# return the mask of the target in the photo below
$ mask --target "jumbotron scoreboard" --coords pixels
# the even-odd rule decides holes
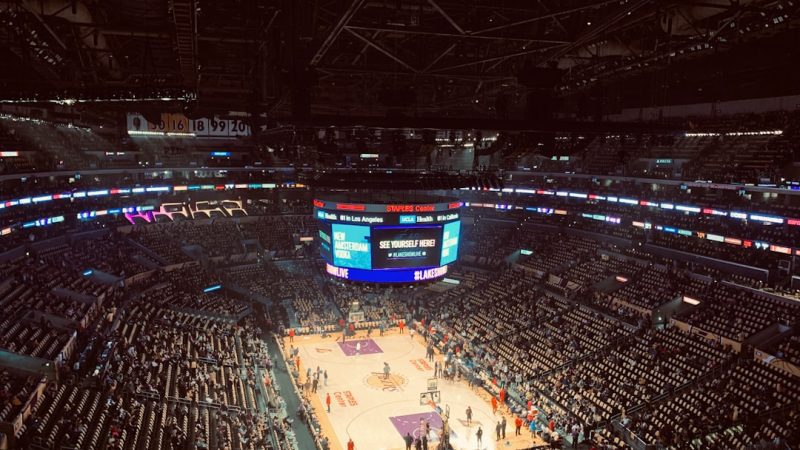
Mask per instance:
[[[448,267],[457,260],[460,234],[460,209],[462,203],[454,199],[435,198],[433,202],[423,203],[395,203],[372,200],[368,203],[322,199],[314,199],[314,217],[318,220],[320,253],[327,263],[326,270],[330,275],[352,281],[386,283],[403,283],[429,281],[447,275]]]

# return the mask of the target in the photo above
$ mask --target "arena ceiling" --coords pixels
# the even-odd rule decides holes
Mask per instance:
[[[8,0],[0,2],[0,59],[5,70],[0,71],[0,98],[4,101],[28,101],[100,99],[105,107],[129,108],[128,100],[156,103],[159,108],[197,111],[244,110],[273,117],[356,116],[471,117],[516,118],[548,116],[559,111],[590,115],[634,104],[663,104],[739,95],[770,95],[788,93],[797,87],[798,0],[708,0],[702,1],[610,0],[311,0]]]

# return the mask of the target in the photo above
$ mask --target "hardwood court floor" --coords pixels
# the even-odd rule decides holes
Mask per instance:
[[[292,345],[299,348],[301,371],[300,381],[304,383],[309,366],[314,373],[318,367],[328,371],[328,386],[323,386],[321,382],[316,393],[306,392],[320,420],[323,433],[329,438],[332,450],[345,449],[348,439],[353,438],[356,450],[384,450],[405,449],[403,437],[407,431],[417,435],[420,417],[430,421],[434,432],[439,432],[441,418],[430,405],[420,405],[420,393],[427,390],[428,379],[433,377],[433,363],[425,360],[425,345],[422,338],[392,331],[381,338],[375,331],[368,342],[365,331],[342,345],[332,337],[308,336],[296,336],[293,345],[286,337],[285,342],[287,350]],[[467,382],[449,382],[439,378],[437,387],[441,392],[440,409],[450,408],[451,442],[456,449],[463,450],[523,449],[532,446],[531,434],[523,429],[522,436],[514,437],[514,418],[505,410],[507,423],[506,439],[496,442],[495,427],[502,414],[492,415],[489,394],[482,390],[468,388]],[[464,416],[468,405],[473,411],[472,424],[468,427]],[[391,376],[385,380],[383,373],[384,361],[391,366]],[[325,397],[329,392],[332,400],[330,414],[325,409]],[[476,436],[478,425],[483,429],[482,445],[478,446]],[[435,437],[431,444],[438,442]]]

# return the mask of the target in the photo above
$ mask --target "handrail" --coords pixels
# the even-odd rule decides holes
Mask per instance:
[[[617,421],[612,421],[612,427],[622,436],[623,440],[635,450],[647,450],[648,444],[631,430],[622,425],[620,421],[616,420]]]

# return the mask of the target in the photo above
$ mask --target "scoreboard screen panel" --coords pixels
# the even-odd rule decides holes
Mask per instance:
[[[333,246],[333,262],[335,266],[370,270],[372,267],[371,239],[370,241],[371,229],[369,226],[363,226],[344,224],[332,224]]]
[[[457,261],[460,235],[460,202],[454,201],[431,204],[400,205],[396,204],[364,204],[323,200],[314,200],[314,216],[318,222],[318,241],[322,258],[327,262],[326,271],[333,276],[350,280],[381,283],[427,281],[444,276],[447,272],[447,266]]]
[[[442,247],[441,252],[440,265],[442,266],[453,263],[457,260],[460,235],[460,221],[456,221],[454,222],[447,223],[443,225]]]
[[[442,226],[436,225],[422,227],[373,227],[373,237],[376,247],[373,251],[373,268],[380,269],[422,267],[431,267],[439,265],[441,252]]]

